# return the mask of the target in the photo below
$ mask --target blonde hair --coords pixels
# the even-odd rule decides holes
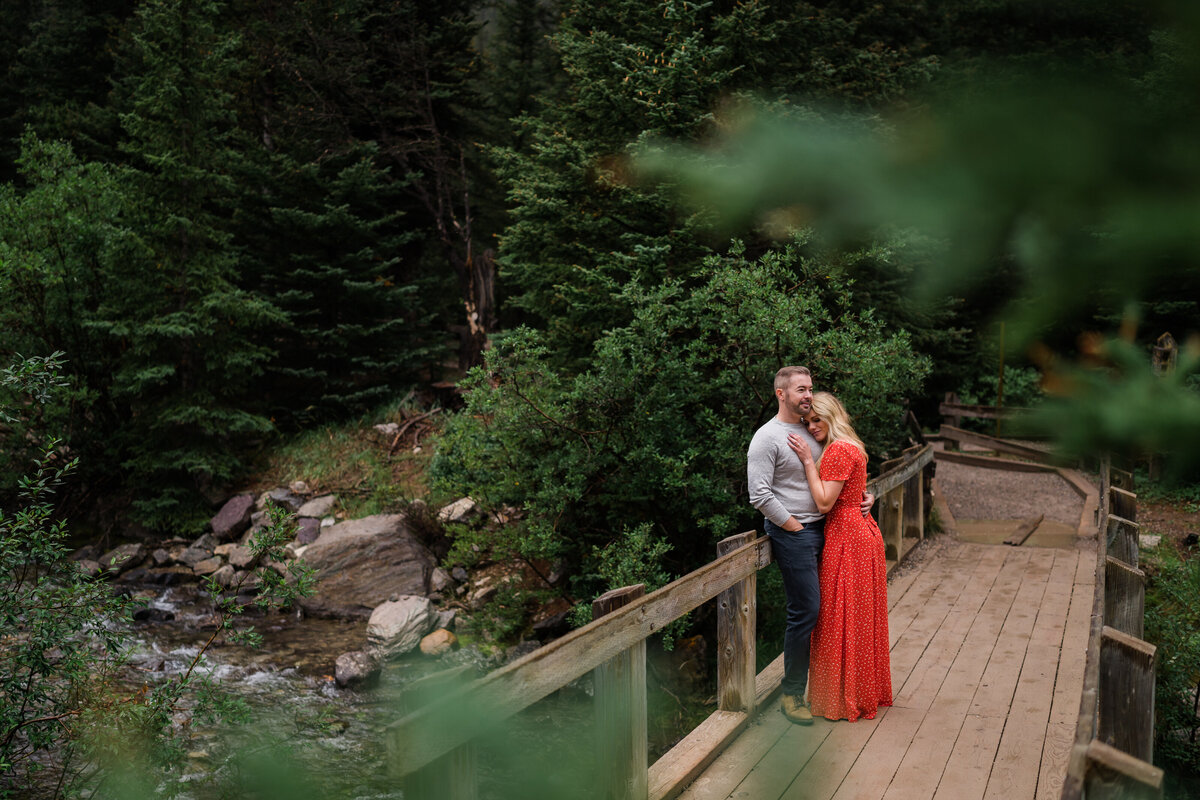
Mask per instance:
[[[812,397],[811,412],[827,423],[828,429],[827,441],[825,443],[825,451],[834,441],[843,440],[849,441],[858,448],[865,458],[866,454],[865,446],[854,430],[850,416],[840,401],[833,394],[826,392],[815,392]]]

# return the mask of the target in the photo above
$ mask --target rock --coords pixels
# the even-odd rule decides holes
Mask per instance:
[[[368,653],[363,651],[345,652],[337,658],[335,664],[335,680],[338,686],[345,688],[365,687],[374,683],[378,680],[381,670],[381,666],[378,660]]]
[[[170,567],[161,569],[151,569],[147,571],[146,582],[154,585],[163,586],[174,586],[189,581],[194,580],[195,576],[190,570],[177,567]]]
[[[235,548],[239,546],[235,543],[229,542],[215,547],[213,553],[216,556],[227,558],[230,552]]]
[[[304,500],[286,488],[278,488],[272,490],[267,493],[269,503],[283,508],[290,512],[297,512]]]
[[[301,505],[297,512],[298,516],[303,517],[311,517],[319,519],[330,514],[338,499],[336,495],[330,494],[326,494],[312,499]]]
[[[366,632],[369,649],[385,659],[405,653],[417,647],[423,637],[431,628],[436,618],[432,604],[426,597],[415,595],[405,595],[381,604],[371,613]]]
[[[477,503],[469,497],[463,497],[444,507],[437,512],[437,519],[444,524],[451,523],[464,523],[479,516],[481,511]]]
[[[218,558],[207,558],[193,565],[193,572],[199,576],[206,576],[214,573],[222,567],[222,560]]]
[[[202,535],[191,543],[189,546],[191,549],[204,550],[211,553],[220,542],[210,532]]]
[[[299,495],[307,495],[310,491],[307,483],[302,480],[297,480],[289,484],[288,489],[293,493]]]
[[[451,574],[454,580],[460,583],[468,582],[469,576],[466,570],[462,566],[457,566],[452,569]]]
[[[189,567],[193,568],[202,561],[209,559],[213,557],[213,552],[209,550],[193,548],[189,547],[182,551],[174,560]]]
[[[437,611],[434,627],[441,628],[450,629],[454,627],[456,621],[457,613],[456,609],[442,609]]]
[[[388,422],[374,425],[373,429],[386,437],[393,437],[399,432],[399,424],[394,422]]]
[[[423,654],[431,656],[438,656],[456,649],[459,645],[457,636],[450,631],[439,627],[421,639],[419,645],[419,649]]]
[[[85,560],[96,561],[100,554],[100,548],[94,544],[88,544],[76,550],[69,556],[69,560],[80,562]]]
[[[163,548],[156,548],[151,554],[151,560],[155,566],[162,566],[170,562],[172,559],[169,551]]]
[[[106,553],[98,560],[103,569],[114,575],[119,574],[138,565],[146,557],[146,546],[140,543],[129,543],[117,547]]]
[[[135,610],[132,615],[133,620],[138,621],[160,622],[174,620],[176,615],[171,611],[152,607],[143,607]]]
[[[254,509],[254,497],[249,494],[242,494],[229,499],[211,521],[213,536],[219,541],[229,541],[235,539],[249,527],[251,514]]]
[[[539,640],[544,642],[555,639],[569,632],[570,627],[569,620],[569,611],[563,611],[533,623],[532,630]]]
[[[523,641],[509,648],[505,652],[505,662],[509,663],[525,656],[537,650],[542,646],[538,641]]]
[[[252,552],[248,547],[241,545],[237,545],[229,551],[228,556],[229,563],[237,569],[245,569],[253,563],[254,558]]]
[[[250,521],[251,529],[264,527],[269,521],[269,515],[267,511],[263,510],[259,510],[251,514]]]
[[[438,567],[433,569],[430,576],[430,591],[442,592],[452,585],[452,580],[449,574],[442,568]]]
[[[1183,544],[1187,547],[1193,547],[1200,543],[1200,535],[1193,533],[1188,533],[1183,540]]]
[[[235,568],[229,564],[225,564],[212,573],[211,578],[220,586],[227,589],[236,585]]]
[[[337,519],[333,516],[326,516],[321,519],[320,524],[321,528],[323,529],[337,524]]]
[[[433,556],[408,528],[403,514],[372,516],[335,525],[323,531],[317,541],[307,547],[303,560],[316,571],[314,595],[299,601],[306,612],[319,616],[364,617],[393,595],[424,595],[428,590],[426,578],[435,565]]]
[[[87,559],[82,559],[77,562],[80,572],[87,577],[94,577],[100,574],[103,569],[98,561]]]
[[[472,610],[480,610],[495,596],[498,590],[497,586],[487,582],[477,586],[470,596],[469,602]]]
[[[320,521],[312,517],[300,517],[297,521],[297,527],[295,537],[296,541],[303,545],[307,545],[315,542],[321,533]]]
[[[1161,540],[1161,535],[1149,534],[1139,534],[1139,548],[1152,548],[1158,546]]]

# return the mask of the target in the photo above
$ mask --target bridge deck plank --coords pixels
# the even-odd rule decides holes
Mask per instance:
[[[895,706],[881,710],[877,718],[854,723],[818,721],[808,729],[790,725],[771,707],[680,796],[689,800],[802,798],[806,800],[907,800],[914,798],[1052,797],[1065,772],[1080,692],[1094,580],[1094,552],[1012,547],[950,542],[921,564],[909,568],[888,587]]]

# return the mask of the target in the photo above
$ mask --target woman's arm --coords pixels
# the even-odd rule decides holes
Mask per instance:
[[[807,443],[797,434],[791,433],[788,437],[789,446],[801,460],[805,470],[809,488],[818,509],[822,514],[828,513],[834,505],[845,481],[824,481],[820,478],[818,470]]]

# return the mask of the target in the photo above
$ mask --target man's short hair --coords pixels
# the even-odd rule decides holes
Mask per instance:
[[[778,390],[786,387],[791,378],[796,375],[806,375],[811,377],[811,372],[806,366],[783,366],[776,374],[774,381],[774,389]]]

